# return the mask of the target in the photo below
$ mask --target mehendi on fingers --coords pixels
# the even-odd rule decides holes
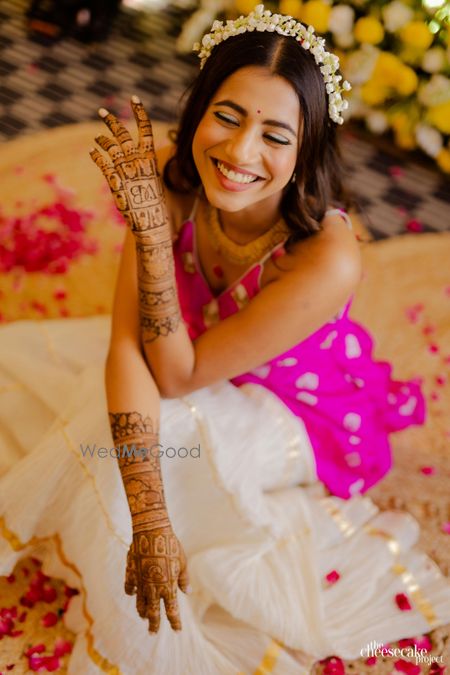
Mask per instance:
[[[159,457],[158,434],[150,417],[144,418],[139,412],[109,412],[109,418],[114,442],[118,452],[119,465],[131,513],[133,529],[133,541],[128,553],[125,580],[125,591],[129,594],[137,593],[137,609],[140,616],[148,619],[150,632],[158,632],[160,620],[160,599],[164,599],[167,615],[173,630],[181,630],[177,601],[177,590],[178,584],[185,591],[187,583],[186,559],[182,548],[172,529],[166,509]]]
[[[136,251],[138,270],[139,306],[142,340],[144,344],[152,342],[160,336],[166,336],[176,331],[180,323],[181,315],[179,307],[172,247],[170,220],[165,200],[163,184],[158,171],[151,123],[140,101],[132,98],[132,107],[138,128],[139,142],[137,148],[128,131],[116,117],[104,109],[99,111],[114,138],[101,135],[96,138],[96,142],[110,157],[109,163],[98,150],[91,150],[91,156],[106,178],[116,205],[136,239]]]

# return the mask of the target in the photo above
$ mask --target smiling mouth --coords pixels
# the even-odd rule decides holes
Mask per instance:
[[[223,176],[232,181],[238,183],[242,184],[246,184],[253,183],[258,181],[265,180],[261,177],[255,174],[247,172],[246,173],[232,170],[228,165],[219,160],[215,158],[211,158],[213,163]]]

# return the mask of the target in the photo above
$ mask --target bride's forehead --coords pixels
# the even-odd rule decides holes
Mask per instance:
[[[249,66],[235,71],[223,81],[211,99],[211,103],[226,99],[230,99],[246,108],[251,107],[260,110],[263,106],[268,107],[272,110],[282,109],[287,106],[298,106],[297,94],[293,86],[281,76],[273,74],[267,69],[261,67]]]

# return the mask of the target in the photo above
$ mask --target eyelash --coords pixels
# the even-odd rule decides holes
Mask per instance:
[[[235,125],[236,123],[234,119],[230,119],[225,113],[218,112],[214,112],[214,114],[218,120]],[[282,141],[272,136],[266,135],[266,138],[272,142],[276,143],[279,145],[289,145],[292,144],[288,141]]]

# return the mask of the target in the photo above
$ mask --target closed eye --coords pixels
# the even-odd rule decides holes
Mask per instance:
[[[213,114],[221,121],[231,124],[238,127],[239,122],[236,118],[223,112],[215,111]],[[270,134],[265,134],[265,138],[272,142],[276,143],[280,145],[291,145],[290,141],[284,138],[285,137],[280,137],[274,136]]]
[[[214,114],[219,120],[227,122],[233,124],[237,125],[238,121],[233,116],[225,114],[225,113],[215,111]]]

